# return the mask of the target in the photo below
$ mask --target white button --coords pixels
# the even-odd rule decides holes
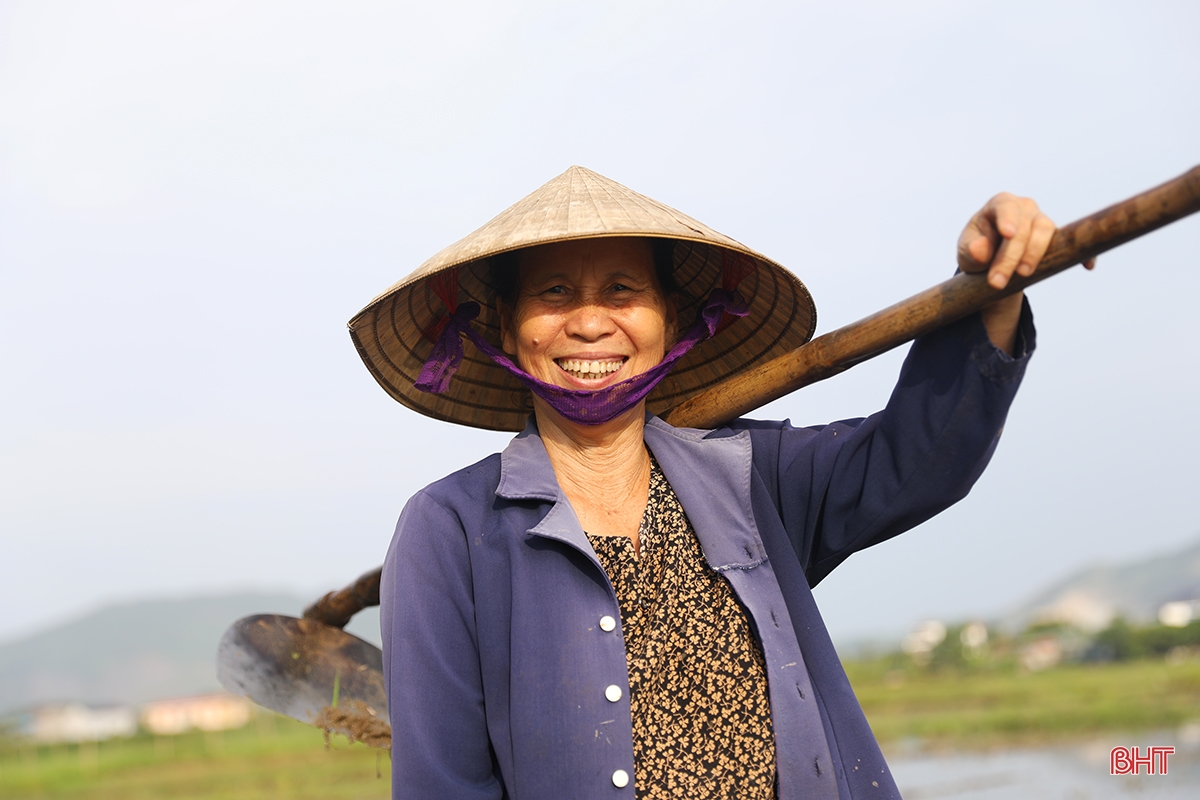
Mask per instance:
[[[622,696],[622,689],[616,685],[609,685],[605,691],[605,697],[611,702],[616,702],[620,700]]]
[[[629,782],[629,776],[626,771],[618,769],[612,774],[612,783],[618,788],[623,788],[627,786]]]
[[[600,618],[599,624],[601,629],[606,632],[610,632],[614,630],[616,625],[615,619],[611,616],[605,615]]]

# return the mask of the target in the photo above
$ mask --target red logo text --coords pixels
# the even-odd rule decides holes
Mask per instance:
[[[1139,775],[1144,766],[1146,775],[1168,775],[1168,757],[1176,752],[1173,746],[1156,746],[1146,747],[1144,757],[1137,746],[1130,748],[1119,746],[1112,748],[1110,755],[1110,775]]]

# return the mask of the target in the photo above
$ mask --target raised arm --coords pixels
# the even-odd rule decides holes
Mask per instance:
[[[809,580],[814,585],[851,554],[914,527],[967,495],[990,459],[1034,343],[1032,316],[1021,294],[994,303],[982,312],[915,340],[886,409],[870,417],[813,428],[744,423],[754,430],[756,462],[773,493]],[[987,272],[992,286],[1005,286],[1014,274],[1030,274],[1044,254],[1055,228],[1032,200],[1001,193],[970,218],[958,241],[959,268],[967,272]]]

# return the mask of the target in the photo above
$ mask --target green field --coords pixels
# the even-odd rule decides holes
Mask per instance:
[[[847,665],[847,671],[872,725],[884,746],[916,740],[932,748],[975,748],[1036,745],[1094,736],[1099,733],[1165,729],[1200,720],[1200,660],[1171,663],[1157,659],[1094,665],[1066,665],[1032,674],[1009,668],[922,670],[893,657]],[[0,798],[84,798],[99,800],[255,800],[299,798],[388,798],[390,765],[387,756],[336,737],[327,751],[320,731],[265,713],[242,730],[206,734],[197,732],[171,737],[144,736],[86,745],[35,746],[0,739]]]
[[[279,800],[283,798],[328,798],[332,800],[361,800],[390,797],[390,764],[387,754],[334,737],[327,751],[320,731],[291,720],[263,713],[256,721],[239,730],[210,733],[195,732],[169,737],[142,736],[83,745],[23,746],[9,739],[0,746],[0,798],[15,800],[30,798],[76,798],[92,800],[151,800],[183,798],[191,800]]]
[[[884,744],[917,739],[926,746],[964,748],[1028,745],[1084,738],[1103,732],[1130,732],[1171,728],[1200,720],[1200,660],[1171,663],[1160,659],[1098,664],[1069,664],[1033,674],[1010,668],[936,671],[897,666],[893,658],[870,662],[846,664],[848,674],[875,733]]]

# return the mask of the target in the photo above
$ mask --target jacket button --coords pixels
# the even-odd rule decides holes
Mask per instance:
[[[620,700],[622,696],[622,689],[616,685],[609,685],[605,691],[605,697],[611,702],[616,702]]]
[[[619,788],[623,788],[627,786],[629,782],[629,776],[626,771],[618,769],[612,774],[612,781],[615,787]]]
[[[605,615],[600,618],[599,623],[601,629],[606,632],[610,632],[614,630],[616,626],[615,619],[611,616]]]

